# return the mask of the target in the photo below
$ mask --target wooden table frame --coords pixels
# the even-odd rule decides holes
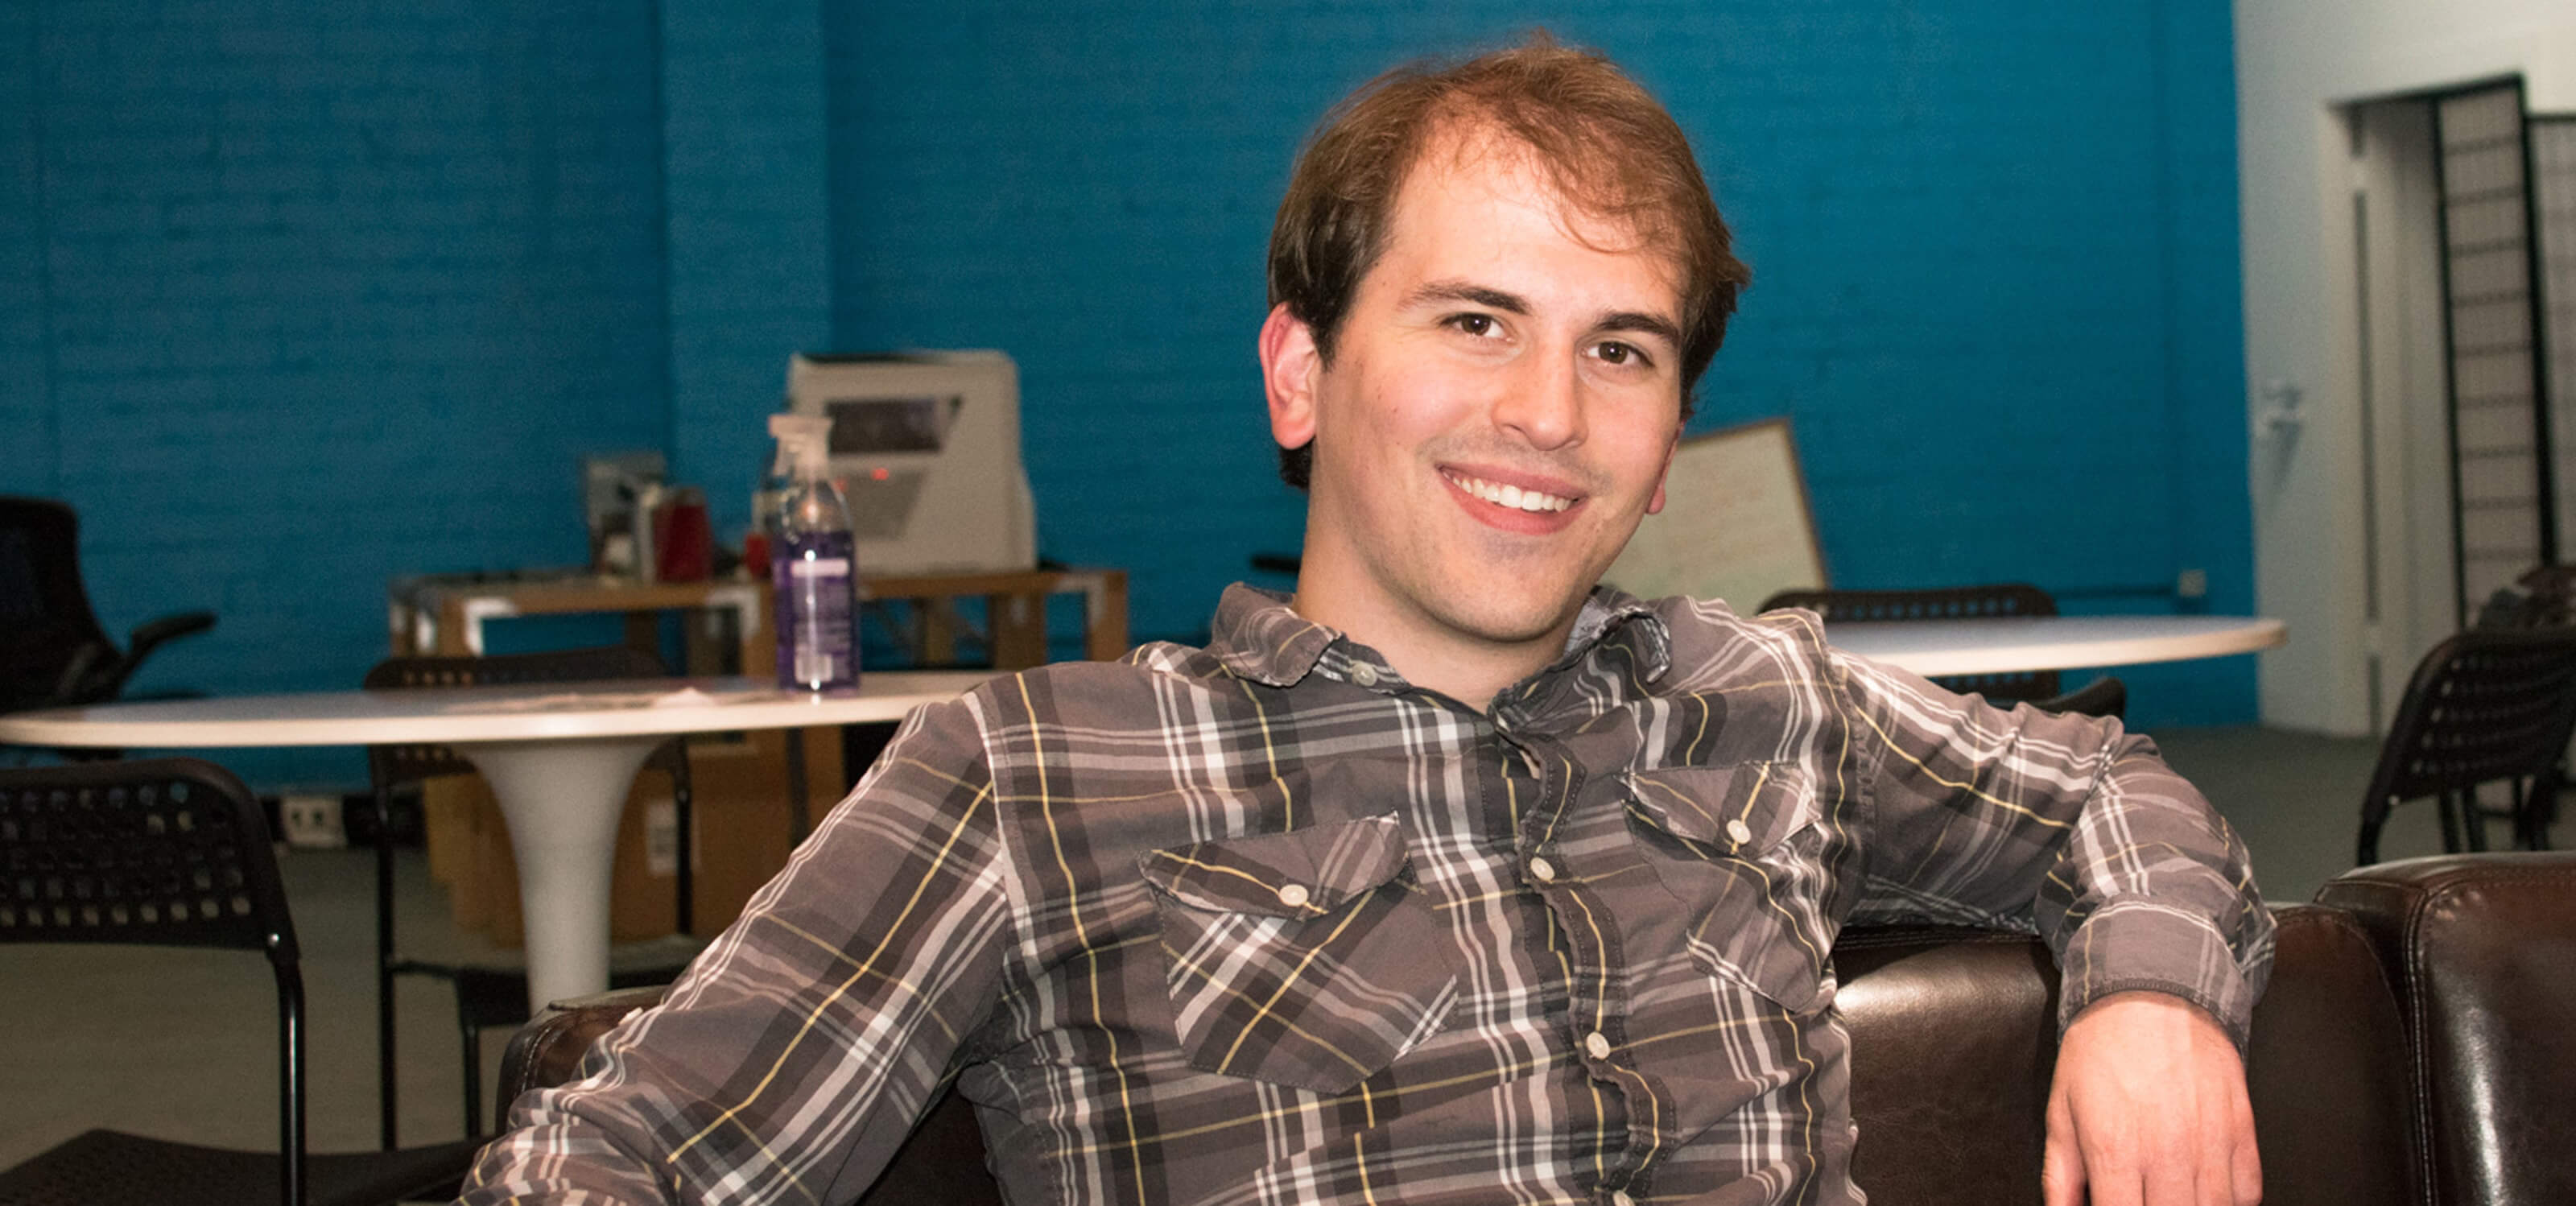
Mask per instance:
[[[628,642],[651,648],[658,612],[670,610],[721,611],[734,615],[742,663],[732,671],[758,676],[774,653],[769,586],[764,582],[737,578],[694,583],[644,583],[585,575],[543,579],[476,581],[431,577],[400,580],[389,593],[389,630],[393,649],[406,654],[478,655],[485,651],[483,623],[501,617],[618,612],[627,616]],[[862,597],[868,601],[911,600],[924,605],[918,638],[923,661],[936,665],[953,660],[959,623],[952,606],[957,599],[982,596],[988,607],[992,662],[999,669],[1023,669],[1049,661],[1045,602],[1050,594],[1081,594],[1085,600],[1084,657],[1112,661],[1129,649],[1127,575],[1119,569],[1071,568],[1061,570],[862,578]],[[691,630],[693,657],[705,634]]]

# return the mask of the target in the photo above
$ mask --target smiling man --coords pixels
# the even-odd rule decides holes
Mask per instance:
[[[1151,644],[1117,665],[1065,665],[1011,677],[912,718],[882,761],[658,1007],[605,1038],[584,1082],[524,1098],[477,1171],[467,1200],[841,1202],[863,1188],[944,1084],[976,1102],[997,1174],[1014,1200],[1101,1203],[1854,1203],[1848,1040],[1834,1013],[1833,938],[1856,919],[2034,926],[2060,954],[2065,1028],[2048,1126],[2051,1203],[2251,1203],[2260,1189],[2239,1053],[2272,938],[2239,844],[2197,795],[2115,722],[1994,708],[1825,647],[1809,613],[1738,617],[1718,602],[1634,599],[1595,584],[1661,491],[1689,397],[1746,279],[1680,130],[1605,59],[1538,41],[1448,68],[1395,71],[1338,107],[1302,155],[1275,230],[1260,359],[1285,475],[1311,492],[1304,567],[1293,599],[1234,587],[1204,649]]]

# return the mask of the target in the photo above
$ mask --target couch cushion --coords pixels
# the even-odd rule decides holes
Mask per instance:
[[[2513,1205],[2576,1202],[2576,996],[2576,853],[2513,853],[2403,860],[2350,871],[2321,888],[2318,902],[2348,910],[2368,933],[2385,964],[2393,969],[2417,1081],[2424,1087],[2419,1147],[2427,1156],[2422,1174],[2429,1201]]]

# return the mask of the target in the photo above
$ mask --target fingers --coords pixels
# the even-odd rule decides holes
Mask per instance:
[[[2071,1026],[2061,1047],[2048,1110],[2042,1186],[2045,1206],[2257,1206],[2261,1194],[2260,1164],[2241,1062],[2222,1030],[2195,1008],[2178,1000],[2123,993],[2095,1004]]]
[[[2047,1118],[2042,1175],[2043,1206],[2084,1206],[2086,1166],[2077,1144],[2071,1113],[2063,1089],[2052,1092]]]
[[[2234,1206],[2257,1206],[2262,1196],[2261,1164],[2255,1130],[2249,1102],[2240,1102],[2240,1114],[2235,1130],[2233,1156],[2229,1163],[2231,1186],[2230,1200]]]

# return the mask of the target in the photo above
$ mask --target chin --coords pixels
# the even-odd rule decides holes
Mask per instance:
[[[1512,592],[1514,597],[1474,609],[1456,608],[1445,618],[1453,627],[1495,644],[1522,644],[1547,638],[1576,613],[1589,593],[1588,589],[1570,592],[1535,590],[1525,579],[1496,582],[1497,589]]]

